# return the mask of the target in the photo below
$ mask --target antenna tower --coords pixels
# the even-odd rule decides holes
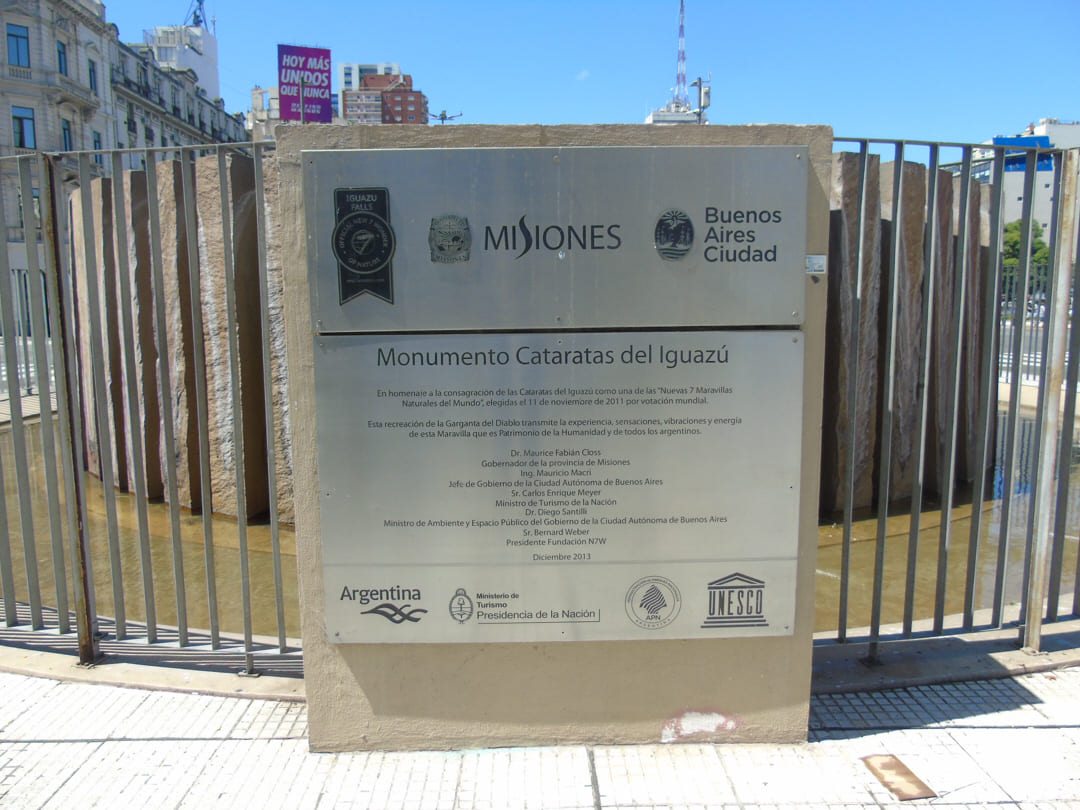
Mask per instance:
[[[680,0],[677,76],[674,101],[676,107],[689,108],[686,72],[685,36],[684,29],[684,0]]]

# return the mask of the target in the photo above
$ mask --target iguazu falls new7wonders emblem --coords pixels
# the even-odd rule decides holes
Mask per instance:
[[[334,190],[335,218],[331,247],[338,264],[340,299],[342,305],[359,296],[367,293],[393,304],[392,259],[396,246],[396,238],[390,223],[389,192],[384,188],[340,188]]]

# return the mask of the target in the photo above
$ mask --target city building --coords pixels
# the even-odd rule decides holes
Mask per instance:
[[[116,57],[111,67],[111,77],[116,114],[114,122],[116,148],[165,147],[198,144],[246,142],[248,138],[242,116],[228,114],[220,97],[211,99],[193,69],[165,67],[156,61],[152,47],[141,44],[130,45],[117,42]],[[127,155],[130,168],[140,168],[142,158],[137,155]]]
[[[371,63],[367,64],[346,62],[342,62],[337,65],[338,109],[345,118],[346,106],[346,92],[353,92],[361,90],[364,76],[379,75],[401,75],[400,65],[396,63]],[[381,123],[381,110],[380,117],[364,123]]]
[[[1080,148],[1080,122],[1062,122],[1055,118],[1042,118],[1037,124],[1031,123],[1021,132],[1012,136],[997,136],[984,143],[997,146],[1014,146],[1050,148]],[[1021,219],[1023,215],[1026,153],[1018,150],[1007,157],[1003,179],[1003,220],[1007,223]],[[1048,238],[1053,201],[1053,186],[1055,162],[1052,155],[1044,155],[1037,160],[1032,205],[1033,219],[1043,230],[1044,238]],[[990,183],[992,179],[994,152],[988,149],[974,151],[971,177],[982,182]],[[949,164],[941,168],[958,175],[962,168],[960,164]]]
[[[115,146],[110,68],[117,40],[117,28],[105,20],[105,6],[93,0],[26,0],[18,4],[7,4],[0,12],[0,22],[5,32],[4,63],[0,79],[0,111],[10,123],[0,127],[0,155],[30,154],[39,151],[58,152],[85,149],[107,149]],[[0,162],[0,181],[9,261],[12,268],[27,268],[22,199],[15,162]],[[77,171],[77,160],[65,156],[62,167],[69,173]],[[106,170],[100,157],[91,164],[91,172],[97,176]]]
[[[217,142],[246,142],[243,118],[226,114],[223,101],[209,94],[193,68],[162,65],[151,46],[122,44],[117,27],[106,20],[104,4],[92,0],[23,0],[0,8],[0,23],[5,35],[0,91],[0,111],[11,123],[0,127],[0,156],[190,145]],[[22,205],[15,161],[0,162],[0,202],[3,206],[10,267],[27,268]],[[74,154],[60,154],[61,180],[72,187],[78,178],[78,160]],[[94,155],[89,163],[92,176],[108,175],[112,168],[106,155]],[[123,160],[126,168],[142,168],[142,155],[128,153]],[[206,72],[216,80],[216,66]]]
[[[341,106],[341,115],[347,122],[393,124],[426,124],[428,120],[428,101],[423,93],[413,88],[412,76],[398,72],[381,72],[369,71],[358,74],[353,72],[353,68],[369,68],[377,66],[345,65],[338,71],[342,82],[349,81],[350,87],[343,86],[340,92]],[[384,65],[378,67],[398,69],[396,65]]]
[[[143,32],[144,43],[152,49],[156,62],[161,66],[179,71],[189,69],[195,72],[199,86],[203,88],[210,99],[219,98],[218,46],[216,36],[204,27],[205,22],[196,11],[192,25],[156,27]]]
[[[246,126],[253,141],[274,140],[274,129],[280,122],[280,99],[277,87],[265,88],[255,86],[251,92],[251,108],[247,111]]]

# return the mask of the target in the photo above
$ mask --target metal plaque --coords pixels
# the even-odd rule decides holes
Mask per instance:
[[[334,642],[453,642],[696,638],[792,634],[794,618],[800,469],[803,344],[801,331],[697,331],[345,335],[315,336],[315,373],[327,631]]]
[[[696,147],[566,147],[560,148],[363,150],[302,153],[313,273],[313,329],[321,333],[482,329],[799,325],[803,321],[808,155],[806,148],[782,146]]]

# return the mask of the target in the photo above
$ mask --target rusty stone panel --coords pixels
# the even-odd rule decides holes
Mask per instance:
[[[266,295],[269,317],[269,334],[274,450],[276,462],[277,502],[279,521],[288,524],[295,524],[292,454],[285,341],[282,253],[281,237],[282,229],[277,160],[272,155],[263,159],[267,270],[268,288]]]
[[[889,498],[890,502],[903,501],[911,497],[915,476],[915,465],[918,436],[919,401],[918,396],[922,367],[920,350],[923,327],[924,236],[927,169],[923,164],[905,162],[903,166],[903,187],[900,208],[899,260],[897,269],[896,344]],[[887,297],[887,277],[892,265],[892,237],[897,215],[893,199],[893,178],[895,162],[881,165],[881,196],[883,279],[881,343],[881,375],[885,373]]]
[[[177,495],[180,506],[194,510],[201,509],[202,499],[198,439],[194,358],[191,331],[191,303],[187,241],[187,226],[183,201],[181,164],[176,160],[157,163],[158,206],[162,247],[162,289],[154,291],[165,301],[168,379],[170,383],[173,418],[174,446],[168,449],[162,422],[160,436],[162,480],[166,480],[165,466],[170,457],[175,464],[177,479]]]
[[[144,171],[126,171],[121,178],[125,217],[124,228],[131,297],[125,304],[130,309],[133,329],[133,362],[136,392],[136,402],[128,402],[126,380],[124,388],[124,421],[129,470],[133,476],[136,469],[134,461],[130,414],[134,414],[143,449],[143,470],[147,497],[155,499],[163,496],[160,450],[160,414],[157,373],[158,356],[154,340],[153,307],[146,175]],[[126,378],[128,366],[124,356],[123,371]],[[127,352],[121,344],[122,356]]]
[[[263,390],[259,282],[253,161],[247,156],[236,154],[226,156],[228,185],[224,200],[221,193],[217,157],[196,160],[196,189],[201,305],[206,363],[212,511],[237,517],[242,509],[248,518],[264,513],[268,507],[265,428],[262,394]],[[228,218],[232,234],[240,382],[240,392],[233,391],[226,302],[226,249],[223,216]],[[243,462],[242,471],[246,492],[246,503],[238,505],[237,472],[239,447],[233,411],[233,396],[240,396],[242,415]]]
[[[932,308],[932,321],[930,353],[930,374],[928,383],[927,438],[925,488],[931,492],[940,492],[946,466],[949,449],[946,445],[947,428],[952,416],[949,406],[952,364],[951,360],[954,330],[953,307],[956,277],[954,263],[953,228],[953,177],[949,172],[939,171],[937,204],[931,224],[937,239],[933,260],[935,269]]]
[[[83,371],[81,375],[87,472],[102,478],[101,453],[111,452],[117,489],[127,490],[128,483],[122,407],[113,407],[122,402],[123,384],[117,297],[111,179],[99,178],[91,182],[91,209],[87,213],[83,208],[81,191],[77,190],[71,196],[73,217],[71,230],[73,242],[79,361]],[[91,219],[95,267],[87,268],[83,225],[84,215]],[[105,391],[96,392],[92,370],[92,357],[101,355],[104,366]],[[92,272],[97,282],[99,307],[97,313],[91,313],[87,275]],[[108,424],[99,426],[95,404],[95,392],[105,398]],[[103,346],[92,347],[91,317],[98,319]]]
[[[829,282],[824,391],[821,478],[821,508],[823,512],[837,512],[844,508],[850,444],[848,433],[850,418],[848,399],[849,380],[856,371],[856,357],[852,349],[857,328],[860,334],[856,388],[857,427],[855,436],[854,507],[860,509],[872,506],[874,463],[878,419],[877,404],[879,338],[878,314],[881,286],[879,196],[879,158],[871,154],[866,193],[868,198],[862,237],[865,241],[860,315],[857,320],[854,282],[856,278],[860,235],[858,231],[859,204],[859,155],[849,153],[833,154],[829,240]]]

